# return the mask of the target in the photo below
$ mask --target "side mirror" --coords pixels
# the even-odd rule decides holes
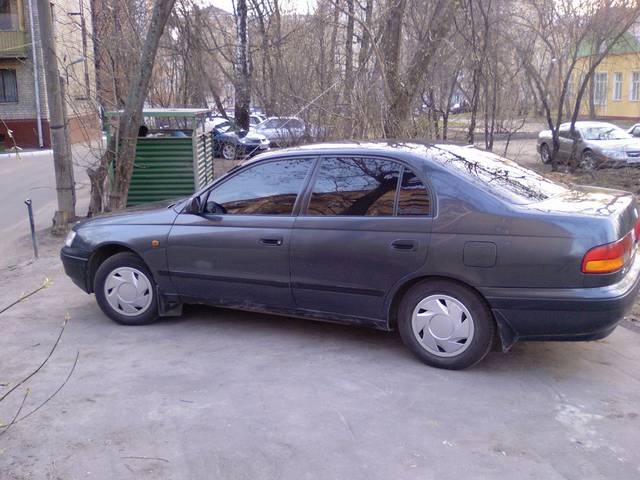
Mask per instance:
[[[195,196],[190,199],[185,209],[185,213],[198,215],[201,214],[202,210],[201,202],[199,197]]]

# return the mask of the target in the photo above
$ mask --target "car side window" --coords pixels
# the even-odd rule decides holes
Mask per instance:
[[[570,137],[570,133],[569,129],[561,129],[558,131],[558,135],[559,137],[569,139]]]
[[[297,129],[302,129],[303,127],[302,123],[298,120],[296,119],[292,119],[288,121],[285,126],[286,128]]]
[[[240,172],[219,186],[214,188],[209,194],[204,209],[205,213],[216,214],[249,215],[291,215],[297,198],[312,164],[311,159],[289,159],[258,164]]]
[[[307,211],[307,215],[352,216],[392,216],[394,212],[394,201],[399,177],[400,165],[394,162],[386,160],[363,158],[342,158],[326,158],[322,160],[319,169],[313,188]]]
[[[397,215],[402,216],[427,216],[431,214],[431,200],[428,190],[422,182],[410,169],[405,167],[403,172],[402,179],[398,195]]]

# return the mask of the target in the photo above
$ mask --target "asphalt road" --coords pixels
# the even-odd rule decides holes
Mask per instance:
[[[50,352],[66,315],[70,320],[49,362],[28,383],[0,403],[0,423],[9,424],[20,408],[19,421],[8,430],[0,429],[0,480],[51,479],[164,479],[285,480],[338,479],[360,480],[415,479],[426,480],[493,479],[598,480],[640,478],[640,416],[639,331],[621,326],[607,339],[589,343],[520,343],[507,354],[493,352],[478,367],[460,372],[436,370],[419,363],[403,346],[396,334],[287,318],[189,306],[182,317],[167,319],[145,327],[125,327],[114,324],[100,312],[93,296],[84,294],[63,274],[57,254],[61,241],[40,231],[42,258],[0,269],[0,309],[50,279],[50,286],[0,315],[0,395],[37,368]],[[3,164],[13,181],[0,174],[2,200],[23,193],[11,184],[21,178],[34,187],[47,185],[46,174],[39,180]],[[48,209],[55,194],[36,198]],[[51,164],[35,163],[27,168],[39,170]]]
[[[0,154],[0,203],[2,210],[0,217],[0,244],[5,248],[0,248],[0,267],[14,264],[32,255],[27,210],[24,200],[31,197],[33,204],[35,221],[37,230],[49,228],[57,205],[52,151],[48,150],[21,153],[17,156],[10,154]],[[93,150],[84,145],[75,145],[73,149],[74,165],[77,193],[77,215],[85,215],[88,204],[89,186],[85,168],[88,163],[93,157]]]
[[[43,245],[44,257],[5,273],[0,280],[0,307],[40,284],[45,276],[52,280],[51,286],[0,316],[0,383],[15,383],[37,367],[49,353],[67,312],[71,319],[49,363],[27,385],[30,390],[22,411],[27,414],[47,400],[65,381],[79,353],[76,368],[60,392],[35,413],[0,435],[0,476],[1,480],[52,479],[142,480],[147,479],[301,480],[322,479],[377,480],[539,479],[552,480],[633,479],[640,477],[640,358],[640,334],[621,326],[606,340],[588,343],[518,343],[508,354],[492,353],[478,367],[460,372],[439,370],[422,365],[404,348],[396,334],[260,314],[252,314],[201,307],[186,308],[184,316],[143,327],[119,327],[100,312],[92,296],[83,294],[61,271],[54,241]],[[27,391],[23,387],[0,404],[0,422],[10,423]]]

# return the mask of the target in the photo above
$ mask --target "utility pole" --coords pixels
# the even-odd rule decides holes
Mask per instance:
[[[58,207],[53,219],[53,234],[64,235],[68,228],[68,223],[75,219],[75,184],[72,160],[65,119],[63,93],[58,68],[58,63],[53,32],[53,24],[50,0],[37,0],[40,31],[40,42],[43,52],[51,137],[52,143]]]

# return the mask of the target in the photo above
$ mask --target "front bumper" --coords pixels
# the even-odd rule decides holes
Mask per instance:
[[[88,280],[88,258],[84,257],[80,252],[68,247],[63,247],[60,253],[60,257],[64,267],[65,272],[77,286],[87,293],[91,293],[90,284]]]
[[[636,255],[627,273],[618,283],[603,287],[567,289],[550,289],[538,288],[534,289],[514,288],[485,288],[480,290],[489,304],[499,325],[503,346],[507,347],[517,340],[561,340],[566,341],[597,340],[610,334],[634,304],[640,289],[640,255]]]
[[[237,148],[238,148],[240,154],[244,156],[252,155],[256,155],[263,152],[267,151],[270,147],[270,143],[262,143],[258,144],[239,144]]]

